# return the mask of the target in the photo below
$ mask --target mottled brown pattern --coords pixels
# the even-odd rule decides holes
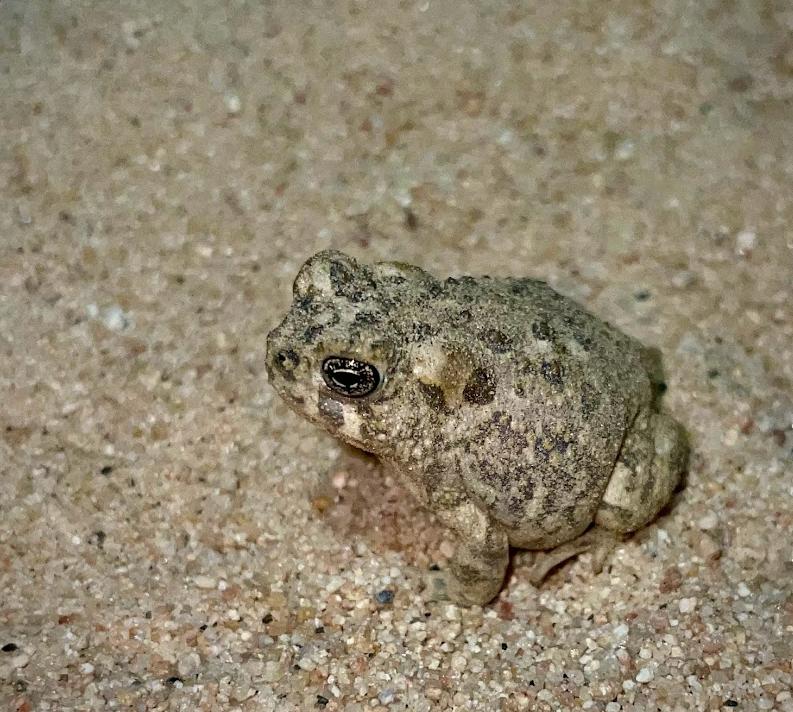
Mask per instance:
[[[438,583],[447,595],[462,601],[486,601],[498,590],[506,560],[498,545],[549,549],[575,538],[594,521],[617,531],[631,531],[652,518],[667,501],[677,483],[685,458],[681,432],[658,408],[653,379],[644,365],[651,362],[644,347],[536,280],[459,277],[440,281],[418,268],[398,263],[362,264],[339,252],[322,252],[308,260],[295,279],[293,308],[268,337],[268,368],[273,386],[296,410],[344,440],[383,457],[411,483],[411,490],[461,541],[453,566]],[[318,380],[318,368],[329,355],[356,361],[358,374],[378,372],[383,382],[371,395],[349,397],[332,392],[338,386]],[[622,469],[611,489],[607,489],[617,461]],[[313,338],[321,316],[322,341]],[[483,534],[491,544],[475,544]]]

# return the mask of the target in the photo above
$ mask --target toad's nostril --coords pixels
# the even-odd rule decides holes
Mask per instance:
[[[281,350],[276,353],[275,358],[277,365],[282,369],[286,371],[291,371],[299,364],[299,356],[291,349],[287,349],[285,350]]]

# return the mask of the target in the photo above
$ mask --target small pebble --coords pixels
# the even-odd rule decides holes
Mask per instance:
[[[454,671],[459,672],[463,672],[466,668],[468,663],[467,659],[464,655],[457,653],[452,656],[451,662],[451,666]]]
[[[718,518],[714,512],[710,511],[698,520],[697,525],[699,529],[704,530],[710,530],[715,528],[718,524]]]
[[[240,113],[241,109],[241,100],[237,95],[233,94],[229,94],[224,97],[224,102],[227,112],[231,115],[235,115]]]
[[[382,705],[386,705],[391,703],[395,700],[395,695],[394,690],[388,688],[381,691],[378,695],[378,699]]]
[[[200,666],[201,662],[200,656],[197,653],[193,652],[179,659],[177,666],[178,671],[180,676],[188,677],[196,672]]]
[[[126,329],[130,326],[131,321],[128,315],[118,306],[113,306],[108,308],[104,311],[103,320],[104,325],[111,331],[122,331]]]
[[[749,230],[745,230],[738,233],[736,237],[736,253],[742,256],[747,254],[755,248],[757,243],[757,236],[755,232]]]
[[[384,605],[392,603],[394,599],[394,592],[387,589],[379,591],[376,595],[376,599],[378,603]]]
[[[696,281],[697,277],[695,273],[689,270],[681,270],[672,275],[671,282],[674,287],[678,289],[685,289],[692,286]]]
[[[654,671],[651,667],[647,666],[640,669],[635,678],[636,681],[640,683],[646,683],[650,681],[654,678]]]
[[[204,575],[199,575],[194,578],[194,582],[197,588],[202,589],[212,589],[216,588],[217,584],[216,580],[214,578]]]
[[[625,161],[629,159],[633,156],[635,149],[635,142],[630,139],[624,139],[617,144],[614,154],[616,159],[620,161]]]
[[[690,613],[696,608],[697,600],[694,596],[689,598],[682,598],[679,602],[679,611],[682,613]]]

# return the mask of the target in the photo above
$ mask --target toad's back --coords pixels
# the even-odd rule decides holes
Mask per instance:
[[[475,364],[458,403],[444,423],[446,446],[436,455],[450,471],[458,472],[467,490],[497,519],[512,530],[513,545],[547,547],[576,535],[588,525],[602,497],[625,433],[640,407],[652,401],[652,386],[647,371],[648,351],[637,342],[613,328],[541,282],[527,279],[464,278],[447,280],[428,317],[442,331],[444,347],[449,353],[463,352],[462,358]]]

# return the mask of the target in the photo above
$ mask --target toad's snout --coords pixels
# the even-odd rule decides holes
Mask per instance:
[[[279,376],[287,380],[293,380],[295,371],[300,363],[300,358],[296,351],[281,339],[278,329],[274,329],[268,336],[267,340],[266,359],[266,365],[269,377],[272,382],[274,376]]]

